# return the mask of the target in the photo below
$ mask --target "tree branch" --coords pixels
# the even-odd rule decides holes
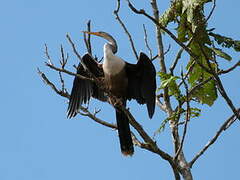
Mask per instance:
[[[240,61],[239,61],[231,67],[225,70],[221,70],[217,73],[220,74],[226,74],[232,71],[239,66],[240,66]]]
[[[178,39],[174,34],[165,27],[159,23],[159,19],[157,19],[157,20],[148,14],[146,13],[144,9],[137,10],[132,4],[130,1],[131,0],[127,0],[129,8],[134,12],[134,13],[143,15],[149,19],[155,24],[162,30],[167,34],[180,46],[190,55],[194,58],[197,58],[197,56],[183,43],[179,40]]]
[[[54,92],[55,92],[60,95],[64,97],[68,98],[71,96],[67,93],[69,92],[64,92],[60,90],[58,90],[54,84],[49,80],[45,74],[41,71],[39,70],[41,69],[37,68],[37,71],[44,83],[52,88]]]
[[[149,51],[150,59],[154,58],[152,56],[152,51],[148,43],[148,38],[146,29],[144,23],[143,26],[144,34],[144,38],[145,44],[146,46]]]
[[[210,19],[215,9],[216,5],[216,0],[213,0],[213,6],[207,18],[206,17],[205,23]]]
[[[177,159],[178,156],[182,150],[183,145],[187,131],[187,127],[188,123],[190,120],[190,113],[191,115],[190,108],[190,100],[188,86],[185,80],[184,79],[183,72],[181,73],[182,77],[182,81],[183,81],[186,92],[186,99],[187,107],[186,116],[184,124],[184,127],[182,139],[180,143],[179,147],[174,158],[175,159]]]
[[[212,74],[215,80],[217,87],[217,88],[221,95],[227,103],[228,105],[231,109],[237,118],[240,120],[240,116],[237,111],[232,101],[227,94],[220,78],[219,77],[219,76],[212,67],[209,61],[209,59],[207,55],[200,44],[199,45],[200,49],[206,60],[208,65],[209,73]],[[205,67],[206,66],[201,65],[201,67]],[[197,61],[197,62],[199,65],[201,64]],[[204,68],[202,69],[206,70]]]
[[[234,118],[235,117],[236,117],[234,113],[233,115],[226,120],[220,127],[219,129],[213,137],[203,148],[203,149],[200,150],[193,159],[189,162],[189,166],[192,167],[193,165],[200,156],[203,155],[206,150],[212,145],[213,145],[218,138],[222,133],[224,131],[228,128],[229,128],[231,124],[229,124]],[[240,107],[237,111],[238,114],[240,114]]]
[[[184,49],[182,47],[178,52],[176,57],[171,66],[169,69],[172,76],[175,74],[173,72],[176,67],[176,66],[178,62],[181,57],[182,53]]]
[[[119,23],[127,35],[129,39],[131,46],[133,52],[137,60],[138,60],[138,54],[135,47],[132,37],[130,33],[125,25],[121,19],[118,14],[120,9],[120,0],[117,0],[117,7],[115,11],[114,9],[114,14],[116,18],[116,19]]]
[[[68,70],[56,67],[53,65],[46,62],[45,65],[56,71],[61,72],[68,74],[72,76],[75,76],[81,79],[85,80],[94,81],[94,79],[93,78],[89,78],[75,73],[68,71]]]
[[[86,33],[84,33],[84,40],[88,53],[92,55],[91,40],[91,35],[89,34],[86,35]],[[90,32],[91,32],[91,21],[90,19],[87,23],[87,31]]]

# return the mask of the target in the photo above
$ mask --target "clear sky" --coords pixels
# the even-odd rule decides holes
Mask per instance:
[[[58,82],[58,74],[51,72],[44,65],[44,43],[48,44],[50,53],[56,65],[60,56],[59,51],[60,43],[70,52],[69,66],[72,71],[72,65],[78,63],[77,59],[72,55],[70,47],[66,40],[65,36],[68,32],[76,43],[81,55],[85,52],[81,30],[85,30],[85,23],[91,18],[93,29],[97,31],[102,30],[110,33],[117,39],[119,47],[119,56],[133,63],[135,60],[126,37],[113,15],[113,11],[116,5],[114,0],[95,1],[91,0],[33,0],[11,0],[5,1],[1,0],[0,13],[0,80],[1,84],[0,97],[0,180],[47,180],[112,179],[116,180],[173,179],[172,172],[167,162],[152,153],[136,148],[134,156],[130,158],[124,157],[120,154],[118,140],[116,132],[101,126],[88,119],[79,116],[73,120],[67,120],[66,115],[67,101],[56,94],[42,82],[37,73],[37,67],[44,71],[53,82]],[[219,179],[217,180],[235,179],[239,177],[239,153],[240,149],[239,134],[239,123],[237,122],[226,132],[217,141],[195,164],[192,171],[196,180]],[[192,121],[189,125],[189,134],[186,138],[185,149],[187,159],[190,160],[197,151],[214,135],[220,124],[232,114],[229,109],[220,98],[211,109],[203,110],[201,118]],[[213,17],[209,23],[209,27],[215,27],[217,32],[240,40],[240,26],[238,18],[240,2],[235,0],[217,1],[217,6]],[[136,42],[137,51],[146,51],[143,41],[142,24],[145,23],[148,30],[152,48],[156,48],[153,25],[144,18],[133,14],[124,3],[120,13],[126,23]],[[134,102],[130,104],[132,114],[137,115],[137,119],[152,136],[165,117],[163,112],[157,109],[153,119],[149,121],[145,113],[145,107],[138,105]],[[222,77],[223,81],[228,87],[228,91],[235,104],[239,106],[239,70],[235,70],[230,77]],[[111,106],[92,101],[90,106],[92,110],[96,107],[101,108],[100,117],[114,123],[114,113]],[[172,153],[172,149],[169,127],[155,138],[162,149]],[[102,53],[102,48],[104,41],[98,38],[93,38],[94,53],[101,57]],[[144,8],[151,13],[148,1],[138,1],[138,8]],[[167,58],[171,60],[177,49],[173,43]],[[169,1],[164,0],[159,3],[161,13],[168,5]],[[65,76],[67,88],[71,88],[72,77]],[[240,58],[236,53],[232,58],[235,63]],[[167,37],[164,37],[164,42],[168,47],[169,42]]]

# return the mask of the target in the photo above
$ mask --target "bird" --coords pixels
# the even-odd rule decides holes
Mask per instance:
[[[120,148],[123,155],[129,156],[133,155],[134,151],[133,143],[130,129],[129,120],[127,116],[120,107],[115,104],[119,103],[126,107],[127,100],[135,99],[140,104],[146,104],[149,118],[152,118],[155,110],[156,72],[154,65],[147,55],[142,52],[140,54],[136,64],[131,64],[125,61],[116,55],[118,48],[116,40],[109,34],[103,31],[95,32],[83,31],[83,33],[98,36],[107,40],[103,48],[103,63],[101,64],[88,53],[83,56],[81,61],[78,66],[77,70],[77,74],[87,77],[95,76],[95,78],[101,78],[105,88],[109,90],[111,94],[119,100],[119,102],[115,102],[108,98],[102,87],[97,86],[96,82],[84,79],[81,79],[75,76],[69,102],[67,113],[68,118],[75,117],[79,109],[80,105],[88,103],[91,97],[92,97],[104,102],[108,101],[114,106],[120,144]]]

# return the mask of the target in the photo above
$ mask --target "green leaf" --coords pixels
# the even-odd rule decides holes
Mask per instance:
[[[201,109],[195,108],[190,108],[190,114],[191,112],[190,116],[191,114],[191,118],[199,117],[201,115],[200,112],[201,114]]]
[[[180,115],[180,114],[184,113],[184,109],[178,109],[178,110],[177,112],[173,112],[173,114],[169,117],[163,120],[161,123],[160,127],[154,132],[154,136],[155,136],[160,133],[163,132],[166,126],[166,125],[170,120],[175,121],[176,121],[176,117],[177,119]]]
[[[217,98],[218,97],[217,94],[216,86],[214,80],[211,80],[200,88],[193,92],[192,97],[195,97],[200,103],[210,105],[208,106],[212,106],[215,101]]]
[[[224,36],[210,32],[209,33],[210,36],[214,37],[214,39],[217,43],[223,47],[228,48],[232,48],[236,51],[239,52],[240,50],[240,42],[239,40],[235,40],[229,37]]]
[[[196,99],[199,103],[206,104],[210,106],[214,103],[217,98],[217,93],[216,86],[213,80],[212,80],[200,87],[191,94],[191,97]],[[210,75],[212,74],[207,73],[203,68],[196,63],[193,66],[194,61],[191,57],[190,60],[187,66],[187,68],[189,72],[188,81],[191,87],[192,88],[193,88],[202,82],[212,76]],[[201,45],[201,48],[199,44],[198,43],[193,41],[189,46],[194,53],[199,57],[198,60],[201,64],[207,67],[208,67],[208,63],[204,56],[207,56],[210,60],[212,57],[212,50],[204,45]],[[214,63],[210,63],[210,64],[214,70],[215,69],[215,65]],[[205,53],[204,55],[201,50],[202,49]]]
[[[170,22],[176,21],[176,18],[183,13],[181,13],[182,7],[182,1],[173,1],[171,4],[170,8],[165,11],[161,16],[159,19],[159,23],[166,27]]]
[[[185,42],[189,39],[186,37],[188,33],[187,27],[186,29],[187,25],[186,14],[185,12],[180,18],[180,22],[177,29],[178,34],[178,38],[181,42]]]
[[[221,50],[222,49],[215,48],[211,47],[213,48],[209,48],[212,49],[215,54],[216,52],[216,55],[225,59],[229,61],[233,60],[232,59],[232,57],[226,53]]]
[[[181,97],[181,92],[178,86],[177,85],[176,80],[180,78],[176,76],[172,76],[171,74],[167,74],[162,72],[159,72],[158,74],[161,80],[161,84],[159,88],[157,89],[160,90],[165,88],[169,88],[169,95],[174,95],[177,99]]]
[[[160,133],[164,131],[166,125],[170,119],[171,118],[167,118],[163,120],[159,128],[154,132],[154,136],[155,136]]]

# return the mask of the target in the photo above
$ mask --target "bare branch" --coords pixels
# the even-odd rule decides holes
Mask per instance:
[[[84,39],[85,45],[87,49],[88,53],[92,55],[91,40],[91,35],[89,34],[84,33]],[[87,23],[87,31],[90,32],[91,30],[91,21],[90,19]]]
[[[134,145],[135,145],[143,149],[145,149],[151,151],[151,149],[149,145],[149,144],[144,143],[139,140],[138,139],[133,132],[131,132],[132,136],[132,138]]]
[[[62,87],[62,90],[60,91],[65,91],[65,84],[64,80],[62,76],[62,74],[63,73],[59,72],[59,76]]]
[[[85,113],[83,113],[79,111],[78,113],[84,116],[87,116],[88,117],[99,124],[104,125],[102,126],[108,127],[113,129],[117,129],[117,125],[109,123],[98,118],[97,118],[95,113],[96,112],[92,113],[86,108],[79,108]]]
[[[150,59],[154,58],[152,56],[152,51],[148,43],[148,38],[146,29],[144,24],[143,23],[144,36],[145,44],[147,48],[149,51]]]
[[[164,49],[162,40],[161,29],[159,26],[156,26],[156,36],[158,47],[158,54],[160,59],[160,63],[159,61],[161,67],[160,71],[165,73],[167,72],[164,58]],[[155,20],[158,20],[159,18],[159,13],[156,1],[155,0],[151,0],[151,3],[152,7]]]
[[[158,58],[160,56],[158,54],[156,55],[151,59],[152,61]]]
[[[226,120],[220,127],[219,129],[213,137],[203,148],[203,149],[200,150],[193,159],[189,162],[189,166],[192,167],[193,165],[200,156],[203,155],[204,152],[212,145],[213,145],[218,138],[222,133],[224,131],[228,128],[229,128],[231,124],[229,124],[234,118],[235,117],[236,117],[234,113],[233,115]],[[240,107],[237,111],[238,114],[240,114]]]
[[[156,98],[156,105],[162,110],[167,113],[167,110],[165,104],[164,104],[160,101],[160,97],[158,95]]]
[[[226,92],[224,87],[223,86],[221,81],[218,75],[216,75],[215,77],[214,75],[215,81],[216,83],[217,81],[217,84],[218,90],[227,103],[228,105],[231,109],[237,118],[240,120],[240,116],[237,111],[234,105],[233,104],[232,100],[230,99]]]
[[[115,11],[114,9],[114,14],[116,19],[124,30],[128,37],[131,45],[132,50],[137,60],[138,60],[138,54],[135,47],[132,37],[127,28],[121,19],[118,14],[120,9],[120,0],[117,0],[117,7]]]
[[[239,66],[240,66],[240,61],[239,61],[231,67],[225,70],[221,70],[217,73],[220,74],[226,74],[232,71]]]
[[[52,65],[53,65],[52,60],[51,62],[51,58],[48,52],[48,49],[47,44],[43,44],[45,45],[45,54],[48,60],[48,63]]]
[[[171,44],[169,44],[167,49],[164,53],[165,56],[168,52],[169,52],[171,48]]]
[[[187,131],[187,127],[188,123],[190,120],[190,113],[191,115],[190,108],[190,100],[188,86],[185,80],[184,79],[183,72],[181,72],[182,80],[183,81],[186,92],[186,99],[187,107],[186,116],[184,124],[183,134],[182,139],[180,143],[179,147],[174,158],[175,159],[179,158],[178,157],[178,156],[182,150],[183,145]]]
[[[60,50],[61,52],[61,57],[60,62],[62,69],[64,69],[66,64],[67,64],[68,58],[68,53],[66,57],[65,56],[64,50],[62,44]],[[65,83],[61,72],[59,72],[60,81],[62,85],[62,90],[63,92],[66,91],[65,87]]]
[[[81,79],[85,80],[94,81],[94,79],[79,75],[80,74],[73,73],[65,69],[60,68],[56,67],[55,66],[51,64],[45,63],[45,65],[56,71],[61,72],[63,72],[72,76],[75,76]]]
[[[81,62],[82,61],[81,57],[77,51],[75,45],[68,34],[67,33],[66,37],[71,45],[73,50],[75,54],[78,58]]]
[[[134,13],[143,15],[149,19],[155,24],[162,30],[167,34],[180,46],[194,58],[198,58],[197,57],[185,44],[178,40],[178,38],[170,31],[165,27],[159,23],[159,19],[157,19],[157,20],[148,14],[146,13],[144,9],[137,10],[132,4],[130,1],[131,0],[127,0],[129,8],[134,12]]]
[[[181,57],[182,53],[184,49],[182,47],[178,52],[176,57],[174,61],[173,62],[173,63],[169,69],[172,76],[174,73],[173,72],[176,67],[176,66],[178,62]]]
[[[216,0],[213,0],[213,6],[207,18],[206,17],[205,23],[210,19],[215,9],[216,5]]]
[[[49,86],[53,89],[53,91],[60,95],[64,97],[69,98],[70,96],[67,92],[63,92],[63,91],[57,89],[55,85],[49,80],[43,72],[42,73],[38,67],[37,69],[38,73],[45,84]]]
[[[68,56],[69,58],[68,53],[66,57],[65,56],[64,50],[62,44],[60,49],[61,53],[61,58],[60,63],[62,68],[64,69],[66,64],[67,64],[68,58]]]
[[[190,65],[187,71],[187,72],[184,77],[184,81],[188,76],[189,74],[192,70],[196,62],[194,60]],[[183,83],[183,81],[181,81],[178,85],[179,88]]]

